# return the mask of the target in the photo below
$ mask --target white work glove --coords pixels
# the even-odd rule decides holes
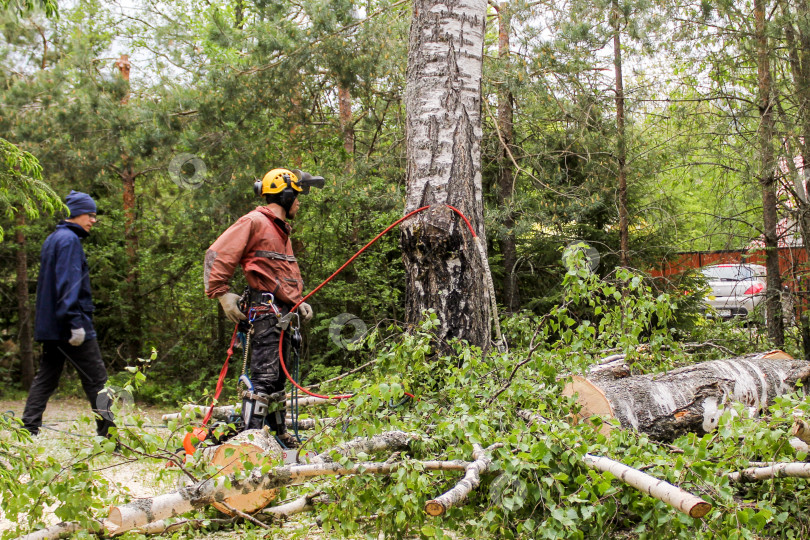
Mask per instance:
[[[298,309],[299,315],[301,318],[303,323],[308,323],[312,319],[313,315],[313,311],[310,305],[304,302],[299,305]]]
[[[239,305],[240,295],[233,293],[225,293],[218,298],[227,318],[232,322],[237,323],[241,320],[246,320],[247,318],[240,310]]]
[[[73,346],[78,346],[82,344],[85,340],[86,335],[86,331],[82,328],[72,328],[71,331],[71,337],[68,341],[69,344]]]

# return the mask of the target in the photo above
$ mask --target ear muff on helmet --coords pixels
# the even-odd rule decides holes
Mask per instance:
[[[291,171],[286,169],[278,168],[270,171],[261,180],[254,183],[254,191],[257,196],[274,195],[281,193],[289,187],[291,191],[298,192],[303,191],[299,184],[299,177]]]

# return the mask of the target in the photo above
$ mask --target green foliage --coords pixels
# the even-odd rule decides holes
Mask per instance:
[[[13,219],[18,215],[24,215],[29,219],[36,219],[39,215],[38,204],[41,204],[44,211],[52,215],[58,210],[67,209],[49,185],[42,180],[42,168],[36,158],[30,153],[22,150],[4,139],[0,138],[0,206],[6,218]],[[4,229],[0,225],[0,242],[4,236]]]

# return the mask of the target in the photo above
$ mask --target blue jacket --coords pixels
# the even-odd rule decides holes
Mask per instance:
[[[65,341],[70,339],[72,328],[84,327],[86,334],[85,340],[95,339],[96,335],[92,321],[93,306],[89,276],[89,269],[81,241],[89,234],[79,225],[63,221],[57,225],[56,229],[46,240],[41,249],[41,260],[37,288],[35,330],[35,341],[60,340]]]

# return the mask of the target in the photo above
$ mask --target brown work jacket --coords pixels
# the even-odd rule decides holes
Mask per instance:
[[[216,298],[229,291],[229,282],[233,275],[237,264],[241,265],[249,286],[256,290],[272,293],[278,301],[289,304],[295,304],[302,299],[303,283],[297,261],[294,255],[289,237],[291,227],[287,222],[278,216],[268,206],[260,206],[241,218],[224,232],[208,249],[205,256],[204,278],[206,295],[210,298]]]

